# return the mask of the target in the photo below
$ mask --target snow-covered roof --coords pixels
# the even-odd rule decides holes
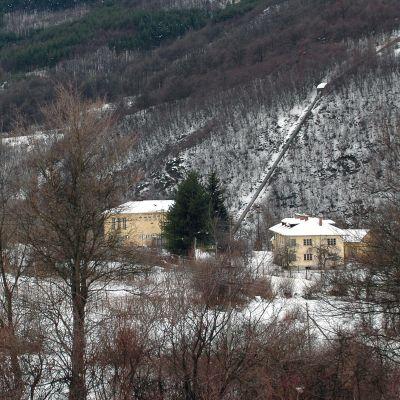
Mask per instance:
[[[174,200],[145,200],[141,201],[131,201],[123,204],[110,211],[113,213],[122,213],[133,214],[148,213],[163,212],[167,212],[174,204]]]
[[[324,82],[320,83],[317,87],[317,89],[324,89],[328,84],[327,82]]]
[[[270,228],[269,230],[275,233],[280,234],[284,236],[343,236],[343,230],[334,226],[335,222],[331,220],[327,219],[322,219],[322,223],[320,226],[320,218],[316,217],[308,217],[306,218],[286,218],[282,220],[282,222]]]
[[[368,234],[369,230],[367,229],[344,229],[343,232],[344,232],[343,239],[345,242],[350,243],[360,243],[365,237]]]
[[[305,221],[300,218],[294,217],[292,218],[284,218],[282,221],[283,223],[291,225],[296,225]],[[335,221],[327,219],[324,219],[323,222],[330,224],[335,224]],[[318,224],[319,222],[319,218],[313,218],[318,220]],[[308,220],[309,219],[311,218],[307,216]],[[313,219],[312,217],[311,219]]]

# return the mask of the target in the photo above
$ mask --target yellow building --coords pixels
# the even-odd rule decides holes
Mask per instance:
[[[118,207],[109,211],[104,227],[105,235],[117,235],[128,244],[139,246],[159,246],[161,243],[161,227],[166,213],[175,202],[171,200],[146,200],[144,201],[133,201],[125,203]]]
[[[371,239],[369,230],[365,229],[345,229],[343,238],[345,247],[345,260],[357,260],[361,261],[363,256],[368,256],[370,247],[370,243]]]
[[[279,265],[286,267],[313,268],[329,268],[337,266],[343,263],[345,255],[343,235],[343,231],[335,226],[335,222],[331,220],[318,217],[313,217],[298,214],[293,218],[285,218],[278,224],[269,229],[274,235],[272,239],[272,243],[275,261]]]

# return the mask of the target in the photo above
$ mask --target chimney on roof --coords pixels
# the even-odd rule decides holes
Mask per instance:
[[[322,226],[323,221],[323,217],[321,215],[319,218],[319,226]]]
[[[302,214],[299,213],[295,214],[295,218],[299,219],[303,221],[308,221],[308,217],[310,217],[306,214]]]

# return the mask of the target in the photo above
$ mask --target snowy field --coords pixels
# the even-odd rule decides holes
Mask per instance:
[[[250,297],[245,306],[234,311],[234,313],[252,319],[261,319],[267,323],[276,318],[283,319],[290,315],[298,313],[302,322],[306,322],[307,314],[310,328],[315,335],[324,340],[335,334],[340,328],[350,328],[355,322],[351,316],[338,315],[335,305],[339,302],[333,298],[323,298],[313,299],[307,298],[308,289],[319,283],[322,275],[321,271],[309,271],[301,270],[285,271],[273,264],[273,257],[271,252],[254,252],[251,261],[250,268],[253,278],[261,283],[265,280],[271,283],[274,294],[274,299],[265,299],[259,296]],[[107,302],[117,304],[137,298],[151,298],[168,296],[171,290],[177,293],[187,293],[186,289],[190,290],[191,285],[190,278],[179,268],[178,272],[169,268],[155,267],[145,276],[138,276],[135,281],[129,284],[115,283],[107,285],[99,296],[107,299]],[[282,293],[282,287],[289,285],[292,294],[288,296]],[[207,258],[203,254],[203,259]]]
[[[138,266],[142,271],[113,281],[99,281],[91,286],[87,308],[86,321],[88,353],[95,354],[107,334],[113,340],[112,329],[128,326],[135,329],[140,340],[149,341],[161,351],[168,352],[175,339],[194,336],[201,325],[219,324],[224,327],[220,335],[226,334],[227,330],[239,331],[248,326],[267,332],[279,332],[287,326],[293,334],[307,333],[310,343],[319,343],[323,347],[333,340],[339,330],[353,328],[357,321],[350,315],[346,316],[337,312],[338,299],[321,296],[309,296],[309,289],[319,283],[322,275],[319,271],[300,271],[283,271],[274,264],[271,252],[253,252],[244,275],[260,292],[246,292],[246,301],[222,306],[210,306],[198,301],[201,290],[212,284],[214,276],[210,270],[200,271],[201,263],[191,264],[188,260],[178,265],[156,266],[143,270],[143,266]],[[63,381],[69,356],[67,352],[59,350],[71,348],[72,310],[68,285],[58,277],[20,277],[15,313],[37,322],[35,328],[41,333],[43,341],[43,381],[51,383],[43,385],[43,391],[52,390],[54,400],[65,398],[67,389]],[[272,287],[272,296],[263,296],[261,288]],[[212,266],[212,261],[202,254],[204,265]],[[98,375],[97,366],[93,365],[93,377]],[[235,340],[240,343],[241,337],[239,333]],[[59,377],[59,383],[54,383],[54,377]],[[119,268],[117,263],[112,267]]]

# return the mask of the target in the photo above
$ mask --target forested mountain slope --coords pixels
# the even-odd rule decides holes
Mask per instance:
[[[193,168],[205,173],[215,168],[226,185],[231,210],[240,210],[263,176],[268,164],[302,109],[313,96],[317,84],[353,64],[362,56],[365,60],[340,80],[314,111],[276,174],[272,186],[263,194],[263,203],[276,215],[298,210],[342,217],[349,221],[369,207],[378,169],[372,161],[377,159],[382,132],[394,127],[399,121],[399,53],[396,47],[376,57],[374,48],[395,36],[400,24],[400,9],[396,0],[245,0],[225,7],[223,2],[201,1],[116,1],[103,4],[85,4],[85,12],[65,22],[18,34],[2,29],[0,51],[3,84],[0,98],[3,132],[11,129],[15,109],[19,109],[35,126],[41,123],[41,106],[52,100],[56,83],[74,81],[87,97],[102,97],[113,104],[124,117],[120,125],[122,134],[137,136],[137,148],[132,149],[131,164],[126,168],[139,168],[144,172],[142,181],[132,187],[127,196],[167,197],[186,171]]]
[[[76,81],[86,95],[92,97],[100,96],[114,102],[124,96],[135,97],[135,109],[145,109],[151,106],[186,98],[213,98],[214,93],[249,83],[256,78],[268,78],[276,84],[269,96],[275,96],[277,91],[287,91],[321,78],[329,67],[347,58],[346,41],[391,31],[399,26],[400,11],[396,0],[243,0],[223,8],[218,7],[219,2],[205,2],[206,6],[194,8],[158,8],[141,1],[116,1],[99,5],[95,4],[91,10],[78,19],[32,31],[25,36],[3,31],[0,37],[0,65],[3,70],[2,79],[8,83],[0,98],[0,108],[5,130],[9,130],[10,116],[15,107],[39,122],[41,118],[39,106],[53,98],[55,82]],[[186,0],[182,4],[193,4]],[[168,0],[160,3],[171,4]]]
[[[383,133],[394,128],[399,123],[400,91],[399,57],[392,51],[351,75],[330,94],[324,98],[302,130],[298,139],[291,148],[276,174],[271,186],[264,195],[264,202],[270,210],[278,214],[301,210],[328,215],[337,215],[353,221],[356,214],[361,218],[371,199],[370,194],[375,188],[374,181],[378,178],[376,161]],[[263,101],[268,95],[269,84],[256,80],[253,85],[230,91],[211,102],[207,102],[188,112],[185,102],[175,107],[161,107],[129,117],[127,125],[140,132],[140,162],[149,173],[148,185],[141,188],[157,192],[168,191],[187,170],[192,168],[205,172],[216,169],[227,186],[232,208],[238,210],[245,205],[246,197],[253,192],[265,173],[269,161],[275,154],[285,137],[312,94],[314,88],[310,82],[310,96],[300,91],[274,98],[273,102],[267,104]],[[150,189],[154,181],[156,186]]]

